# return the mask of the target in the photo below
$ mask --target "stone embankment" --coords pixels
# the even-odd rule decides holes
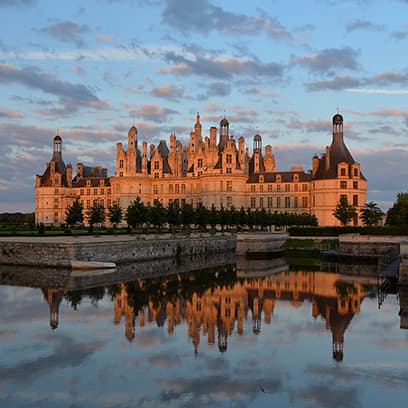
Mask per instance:
[[[234,252],[236,247],[236,238],[232,235],[224,235],[210,236],[208,233],[186,237],[177,238],[173,237],[153,236],[146,237],[140,236],[115,237],[111,236],[61,237],[10,237],[0,239],[0,264],[13,265],[51,266],[55,267],[70,268],[72,261],[97,262],[113,262],[118,264],[157,259],[175,258],[180,259],[193,256],[216,256],[221,253]]]

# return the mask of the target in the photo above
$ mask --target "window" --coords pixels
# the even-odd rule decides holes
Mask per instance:
[[[276,203],[276,207],[279,208],[281,207],[281,197],[277,197]]]
[[[347,189],[347,181],[340,181],[340,188],[343,189]]]
[[[120,177],[123,177],[123,173],[122,170],[119,174]]]
[[[251,185],[251,192],[255,192],[256,190],[256,185]]]
[[[308,185],[306,184],[302,184],[302,191],[308,191]]]
[[[184,194],[185,194],[186,190],[186,188],[185,184],[181,184],[181,193]]]
[[[227,167],[226,169],[226,173],[228,174],[232,174],[232,168],[231,167]]]
[[[90,200],[86,200],[86,208],[89,209],[90,207]]]
[[[353,189],[358,189],[358,182],[357,181],[353,181]]]
[[[304,196],[302,198],[302,206],[303,208],[307,208],[308,206],[308,197]]]
[[[84,195],[84,189],[80,189],[80,194],[81,196]]]
[[[268,186],[268,192],[272,192],[272,186],[270,183]]]
[[[232,181],[227,181],[227,183],[226,188],[228,192],[231,192],[232,190]]]
[[[86,194],[89,195],[90,195],[90,191],[89,187],[86,191]]]
[[[285,190],[286,192],[290,192],[290,184],[285,184]]]
[[[159,192],[159,188],[157,184],[156,184],[154,185],[153,186],[153,194],[158,194]]]
[[[125,161],[121,160],[119,162],[119,168],[123,168],[124,166],[124,162]]]
[[[232,198],[231,196],[227,196],[226,199],[226,204],[227,208],[231,208],[232,206]]]
[[[160,174],[157,172],[154,173],[154,178],[157,179],[160,177]]]
[[[202,168],[203,166],[203,159],[201,158],[199,158],[197,162],[197,166],[198,168]]]
[[[251,197],[250,200],[250,204],[251,208],[256,208],[256,197]]]
[[[180,193],[180,188],[179,184],[176,184],[175,187],[175,193],[178,194]]]
[[[346,169],[345,168],[341,168],[340,171],[340,175],[342,176],[346,176]]]
[[[298,184],[295,184],[294,187],[294,191],[297,192],[298,190]]]
[[[104,195],[104,188],[101,188],[100,190],[100,194],[103,195]]]
[[[294,175],[294,180],[295,182],[299,181],[299,175],[297,174]]]
[[[358,168],[354,168],[354,176],[357,177],[358,177],[359,173]]]
[[[259,200],[259,207],[262,208],[264,207],[264,202],[263,197],[260,197]]]
[[[267,197],[267,206],[268,208],[272,208],[273,206],[273,204],[272,197]]]
[[[281,191],[281,185],[279,184],[277,184],[276,191],[279,192]]]
[[[54,194],[59,194],[59,191],[57,187],[54,191]]]
[[[353,195],[353,206],[358,206],[358,195]]]
[[[263,190],[263,185],[260,185],[260,191],[262,194]]]
[[[98,194],[98,190],[95,188],[94,187],[93,194],[96,195]]]
[[[173,194],[173,184],[169,184],[168,189],[169,194]]]
[[[111,193],[111,188],[108,188],[107,190],[107,194],[110,195]]]
[[[286,196],[288,197],[285,197],[285,208],[290,208],[290,197]]]
[[[276,181],[279,182],[281,182],[281,175],[277,175],[276,177]]]
[[[294,198],[294,208],[298,208],[298,198],[296,195]]]
[[[232,156],[231,154],[227,154],[226,157],[226,162],[227,164],[231,164],[232,162]]]
[[[160,165],[159,161],[154,161],[154,170],[159,170],[160,166]]]

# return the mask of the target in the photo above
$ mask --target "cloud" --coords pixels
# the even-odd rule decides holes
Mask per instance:
[[[408,71],[387,71],[385,72],[380,72],[376,74],[370,79],[368,80],[371,84],[372,83],[383,85],[397,84],[400,85],[408,85]]]
[[[196,2],[188,0],[166,0],[166,5],[162,14],[162,22],[170,26],[171,28],[184,33],[195,32],[206,34],[211,31],[218,31],[223,34],[235,36],[250,35],[256,35],[262,32],[272,39],[279,40],[290,40],[292,37],[291,33],[287,31],[277,19],[268,16],[266,12],[262,10],[258,10],[258,16],[250,16],[239,13],[226,11],[220,7],[213,5],[209,0],[204,0]]]
[[[395,31],[391,33],[391,37],[396,40],[403,40],[407,38],[408,36],[408,30],[404,30],[406,31]]]
[[[218,81],[216,82],[212,82],[208,85],[206,93],[204,96],[208,98],[215,97],[219,96],[220,97],[228,96],[231,92],[231,87],[229,83]]]
[[[355,20],[347,25],[346,28],[346,32],[350,33],[351,32],[359,30],[377,31],[379,32],[384,31],[384,26],[365,20]]]
[[[306,82],[305,85],[306,89],[311,92],[315,91],[334,90],[341,90],[348,89],[359,86],[364,82],[360,79],[356,78],[345,75],[341,76],[338,76],[331,79],[326,80],[322,80],[311,82]]]
[[[161,123],[167,121],[169,116],[173,114],[178,113],[176,111],[168,108],[164,108],[158,105],[149,103],[150,104],[143,104],[139,106],[134,110],[130,112],[131,116],[135,115],[136,117],[140,117],[147,120],[151,120],[155,122]]]
[[[91,29],[86,25],[80,25],[74,22],[70,21],[61,21],[42,28],[39,31],[53,38],[55,38],[68,43],[72,43],[81,48],[84,44],[82,37],[82,35],[88,33]]]
[[[150,95],[170,100],[173,100],[181,98],[184,94],[184,87],[180,86],[176,86],[172,84],[168,84],[160,87],[157,87],[151,90]],[[137,93],[141,92],[137,90],[139,92],[135,92]]]
[[[358,70],[360,66],[357,60],[360,53],[361,52],[350,47],[344,47],[342,48],[332,48],[321,50],[320,52],[299,57],[292,56],[292,63],[298,65],[308,68],[311,72],[320,73],[324,73],[331,74],[332,69],[339,69]]]
[[[0,118],[22,118],[23,116],[20,112],[14,111],[8,109],[2,108],[0,108]]]
[[[403,95],[408,94],[408,90],[399,90],[381,89],[361,88],[346,88],[345,91],[354,93],[371,94],[378,94],[399,95]]]
[[[323,132],[327,133],[331,128],[331,120],[307,120],[303,121],[295,118],[292,118],[288,121],[283,122],[286,127],[290,129],[301,129],[307,132]]]
[[[358,393],[356,388],[347,387],[347,388],[337,386],[335,390],[331,384],[312,384],[301,391],[295,391],[292,395],[292,399],[296,401],[303,401],[314,406],[318,405],[323,407],[334,408],[338,408],[342,407],[347,408],[357,408],[361,406],[358,397]]]
[[[83,68],[80,64],[76,64],[72,67],[72,71],[76,74],[79,75],[83,75],[85,74],[85,70]]]
[[[59,102],[63,105],[61,108],[44,110],[43,114],[55,115],[56,114],[69,114],[77,111],[79,107],[86,107],[94,109],[109,109],[109,105],[104,101],[99,99],[87,86],[80,84],[73,84],[69,82],[56,79],[53,75],[43,73],[38,69],[34,67],[18,68],[12,65],[0,63],[0,83],[7,84],[12,82],[27,86],[32,89],[36,89],[55,96],[59,98]]]
[[[229,79],[237,75],[260,77],[267,77],[271,80],[281,78],[284,69],[283,65],[276,63],[264,63],[256,59],[249,59],[237,58],[233,56],[228,56],[215,58],[198,56],[192,59],[190,59],[182,55],[172,52],[168,52],[164,54],[164,60],[168,63],[173,65],[168,68],[160,68],[159,73],[170,73],[182,75],[198,75],[210,77],[218,79]]]

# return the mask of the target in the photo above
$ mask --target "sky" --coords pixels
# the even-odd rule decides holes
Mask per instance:
[[[52,155],[52,141],[57,132],[63,138],[63,157],[66,164],[104,165],[113,176],[117,141],[126,144],[128,130],[134,124],[138,129],[138,138],[151,144],[168,138],[171,132],[185,145],[199,111],[204,135],[225,116],[229,121],[231,135],[245,137],[247,146],[252,147],[253,136],[258,133],[262,136],[263,146],[272,145],[278,170],[289,170],[295,163],[310,170],[312,155],[322,153],[331,142],[331,119],[338,109],[344,118],[344,136],[346,144],[368,180],[366,201],[376,201],[384,211],[393,205],[397,192],[408,191],[408,58],[408,0],[257,0],[253,1],[173,0],[92,0],[86,1],[0,0],[0,211],[33,211],[35,204],[35,174],[42,174]]]

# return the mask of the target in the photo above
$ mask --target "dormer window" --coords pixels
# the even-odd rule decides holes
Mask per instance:
[[[295,182],[298,182],[299,180],[299,175],[298,174],[294,174],[293,178]]]
[[[260,183],[264,183],[264,176],[262,175],[259,176],[259,181]]]
[[[276,181],[279,182],[281,182],[281,175],[278,174],[276,177]]]

